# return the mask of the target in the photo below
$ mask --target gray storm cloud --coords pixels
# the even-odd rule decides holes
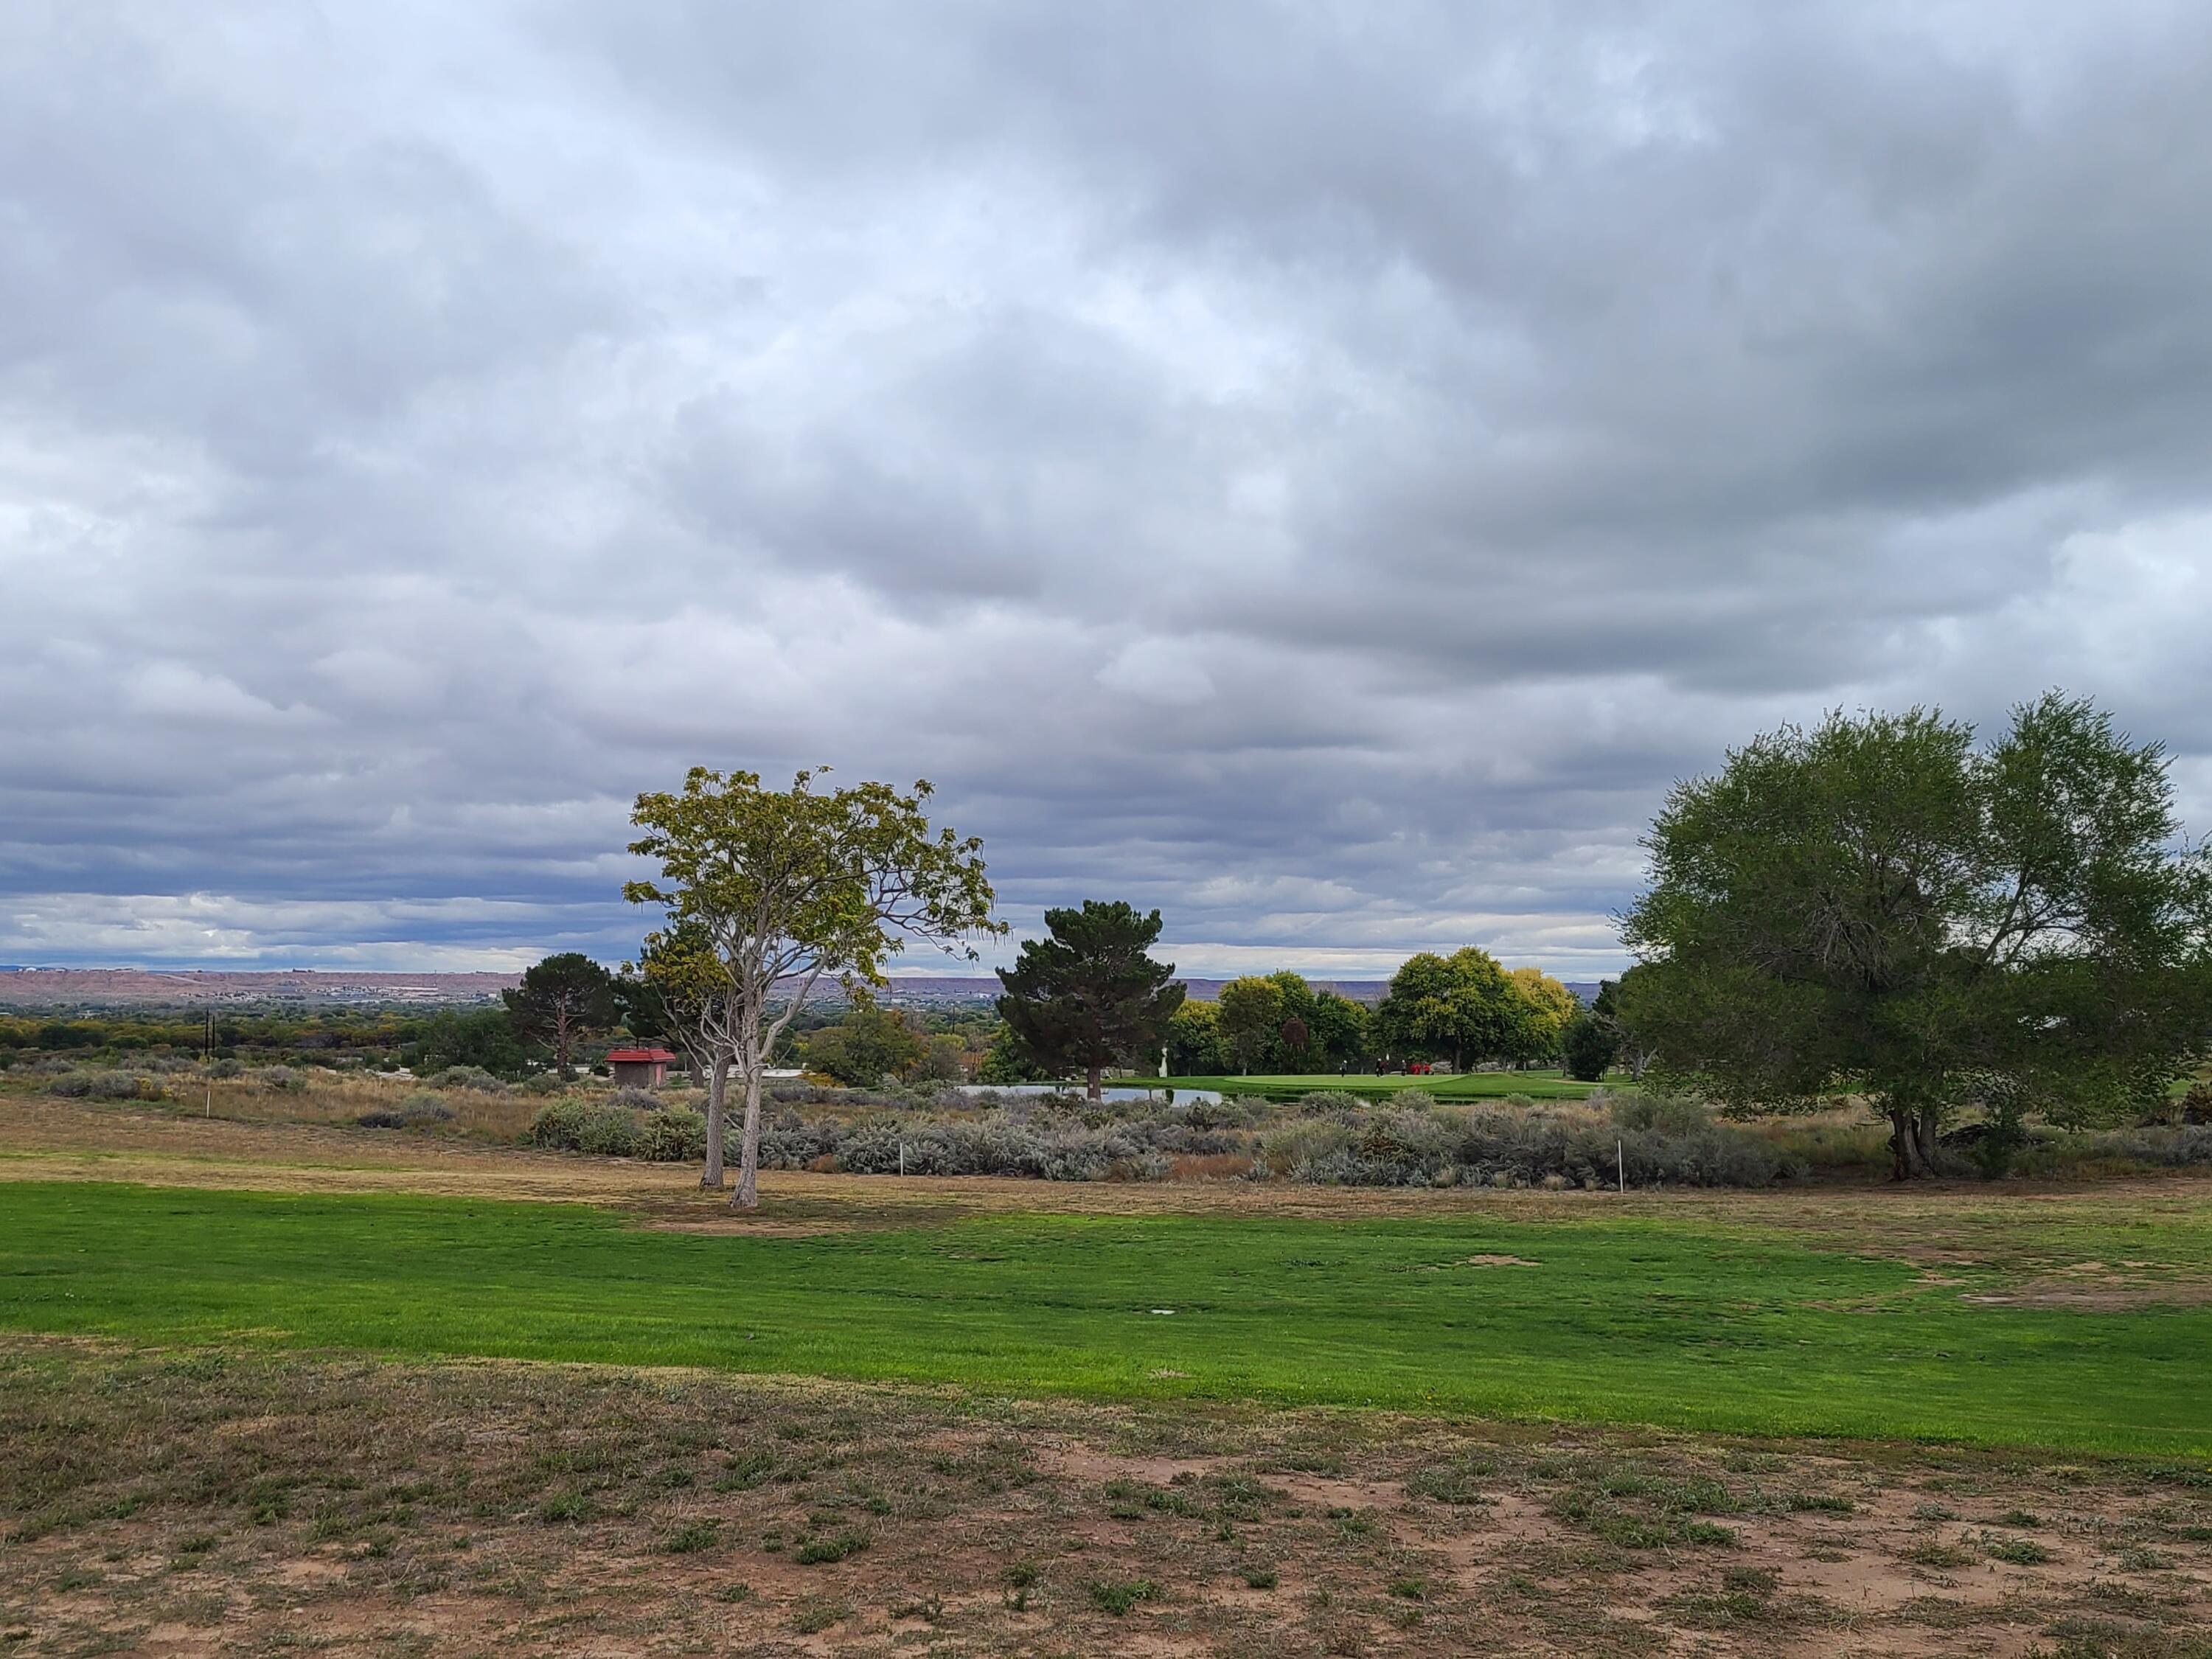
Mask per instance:
[[[1983,720],[2051,684],[2095,696],[2174,750],[2192,821],[2212,829],[2212,726],[2197,673],[2212,582],[2212,14],[2185,5],[1444,6],[572,5],[32,4],[0,16],[0,959],[505,963],[569,945],[619,957],[640,925],[617,899],[628,799],[695,763],[935,780],[947,818],[983,837],[1012,921],[1089,895],[1160,905],[1185,966],[1386,969],[1409,949],[1470,942],[1578,975],[1621,963],[1609,919],[1638,882],[1637,836],[1666,787],[1760,728],[1838,706],[1933,702]]]

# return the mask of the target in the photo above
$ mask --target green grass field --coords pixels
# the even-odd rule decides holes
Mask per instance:
[[[619,1213],[582,1206],[384,1195],[311,1196],[30,1182],[0,1188],[0,1328],[172,1344],[252,1342],[421,1356],[501,1356],[961,1383],[997,1391],[1103,1398],[1190,1396],[1674,1425],[1728,1431],[1892,1437],[2212,1459],[2212,1415],[2202,1392],[2212,1307],[2177,1303],[2104,1310],[1976,1303],[2013,1269],[1948,1266],[1937,1283],[1914,1263],[1698,1218],[1607,1213],[1534,1223],[1469,1216],[1334,1220],[1279,1216],[1018,1214],[807,1237],[647,1231]],[[2037,1232],[2041,1250],[2144,1258],[2191,1273],[2212,1264],[2212,1224],[2197,1211]]]
[[[1406,1089],[1423,1090],[1441,1102],[1462,1102],[1494,1099],[1516,1095],[1539,1100],[1584,1098],[1598,1085],[1575,1081],[1556,1069],[1506,1073],[1476,1073],[1437,1076],[1389,1075],[1283,1074],[1176,1077],[1158,1079],[1139,1077],[1114,1079],[1115,1085],[1218,1090],[1227,1095],[1255,1095],[1281,1103],[1312,1092],[1339,1090],[1374,1099]]]

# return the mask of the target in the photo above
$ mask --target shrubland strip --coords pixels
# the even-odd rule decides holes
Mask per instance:
[[[1254,1094],[1212,1103],[1182,1098],[1092,1103],[1076,1095],[967,1094],[935,1085],[875,1091],[773,1083],[761,1150],[763,1168],[867,1175],[996,1176],[1057,1181],[1242,1181],[1376,1187],[1755,1188],[1820,1179],[1879,1177],[1888,1167],[1881,1128],[1847,1101],[1815,1115],[1736,1122],[1717,1120],[1699,1103],[1627,1087],[1597,1091],[1583,1100],[1503,1097],[1441,1103],[1422,1090],[1304,1090],[1275,1101]],[[453,1066],[421,1079],[294,1066],[159,1060],[139,1071],[45,1060],[10,1073],[11,1090],[181,1115],[329,1125],[663,1162],[694,1162],[704,1154],[703,1095],[688,1087],[614,1088],[592,1079],[565,1085],[547,1076],[510,1085],[475,1067]],[[2155,1169],[2212,1168],[2212,1125],[2178,1120],[2085,1133],[2041,1133],[2014,1161],[2016,1174],[2043,1178],[2126,1176]],[[1953,1174],[1975,1173],[1970,1146],[1960,1145]]]

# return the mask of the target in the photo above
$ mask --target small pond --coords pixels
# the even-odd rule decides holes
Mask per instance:
[[[1137,1087],[1121,1085],[1102,1086],[1101,1096],[1107,1102],[1132,1102],[1167,1096],[1176,1103],[1219,1103],[1224,1097],[1218,1091],[1187,1088],[1169,1089]],[[1083,1092],[1082,1084],[1071,1085],[961,1085],[961,1091],[970,1094],[988,1092],[1003,1095],[1040,1095]]]

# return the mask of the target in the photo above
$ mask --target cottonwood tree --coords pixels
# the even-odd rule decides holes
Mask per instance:
[[[1374,1030],[1377,1041],[1396,1053],[1449,1051],[1455,1068],[1463,1068],[1468,1060],[1514,1055],[1528,1047],[1528,1026],[1536,1015],[1528,998],[1491,955],[1470,945],[1446,957],[1430,952],[1419,953],[1400,966],[1375,1014]]]
[[[1048,938],[1024,941],[1013,968],[998,970],[1005,990],[996,1008],[1028,1055],[1048,1070],[1083,1069],[1088,1096],[1097,1100],[1103,1066],[1132,1063],[1158,1050],[1186,993],[1172,981],[1174,964],[1157,963],[1147,953],[1163,929],[1160,912],[1141,915],[1126,902],[1085,901],[1079,908],[1049,909],[1044,914]]]
[[[606,969],[580,952],[564,952],[549,956],[524,971],[520,986],[501,993],[517,1036],[551,1048],[560,1077],[574,1078],[573,1054],[576,1046],[594,1034],[611,1028],[620,1017],[613,977]]]
[[[906,794],[879,782],[817,793],[813,771],[799,772],[788,791],[765,790],[757,773],[692,769],[679,791],[640,794],[631,820],[641,832],[629,850],[659,862],[659,878],[625,884],[630,901],[664,907],[672,929],[695,927],[704,938],[727,1008],[726,1044],[745,1102],[736,1208],[757,1207],[762,1077],[769,1051],[825,975],[856,987],[882,982],[884,960],[909,942],[926,942],[975,960],[976,951],[955,943],[974,933],[999,932],[978,839],[931,827],[924,809],[933,791],[925,780]],[[710,1122],[707,1183],[716,1184],[721,1148]]]
[[[1172,1074],[1182,1076],[1209,1076],[1224,1071],[1228,1062],[1223,1053],[1216,1003],[1187,1000],[1169,1019],[1165,1037]]]
[[[1865,1096],[1890,1120],[1894,1174],[1901,1180],[1931,1170],[1942,1125],[1960,1108],[1979,1106],[1997,1136],[2016,1136],[2027,1115],[2075,1124],[2114,1116],[2163,1091],[2199,1055],[2212,1023],[2207,972],[2212,877],[2203,848],[2182,845],[2163,749],[2130,742],[2092,704],[2054,693],[2015,708],[2005,734],[1978,750],[1972,727],[1930,710],[1832,717],[1811,732],[1787,726],[1729,755],[1718,775],[1677,785],[1647,837],[1652,884],[1625,920],[1624,937],[1644,960],[1620,988],[1623,1024],[1656,1052],[1651,1070],[1740,1110],[1809,1109],[1841,1092]]]
[[[1284,1016],[1283,988],[1270,976],[1247,975],[1231,981],[1223,987],[1217,1003],[1217,1022],[1221,1041],[1227,1046],[1243,1073],[1249,1074],[1255,1065],[1263,1063],[1279,1042]]]
[[[1316,994],[1312,1013],[1306,1017],[1314,1047],[1324,1059],[1345,1067],[1364,1061],[1369,1054],[1371,1013],[1367,1006],[1346,998],[1330,989]]]
[[[1509,977],[1528,1005],[1529,1016],[1522,1027],[1518,1045],[1510,1057],[1524,1063],[1538,1063],[1558,1056],[1565,1031],[1583,1012],[1580,1000],[1563,982],[1533,966],[1510,969]]]

